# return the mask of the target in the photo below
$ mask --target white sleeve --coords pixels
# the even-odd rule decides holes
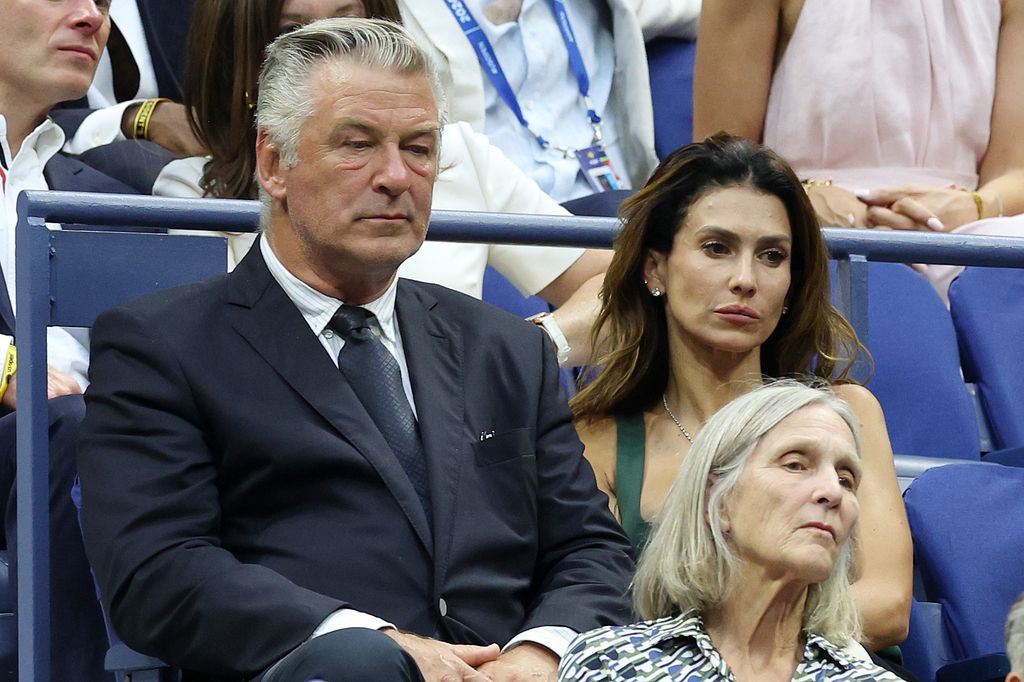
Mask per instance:
[[[144,100],[131,100],[97,110],[87,116],[80,125],[74,136],[67,140],[63,148],[64,152],[71,154],[80,154],[93,148],[116,141],[125,139],[121,127],[124,112],[129,106]]]
[[[441,176],[435,188],[434,209],[466,210],[543,215],[569,215],[568,211],[546,193],[498,148],[491,144],[486,136],[475,132],[467,123],[459,122],[445,127],[442,144]],[[544,288],[560,275],[582,255],[583,249],[574,248],[506,245],[488,245],[488,263],[500,272],[524,295],[532,295]]]
[[[385,628],[396,628],[393,624],[370,614],[349,608],[342,608],[328,615],[313,632],[310,639],[338,630],[358,627],[379,630]]]
[[[579,633],[572,629],[564,626],[542,626],[527,630],[515,636],[502,650],[506,651],[519,644],[530,642],[543,646],[551,651],[560,659],[564,656],[571,643]]]
[[[87,388],[89,383],[88,378],[89,356],[88,351],[85,346],[81,343],[66,330],[59,327],[47,327],[47,358],[48,364],[59,371],[69,375],[75,379],[83,390]]]
[[[701,8],[701,0],[626,0],[626,4],[632,7],[643,32],[644,41],[648,42],[660,37],[680,38],[693,40],[697,38]]]
[[[154,196],[182,198],[197,198],[204,195],[200,184],[205,164],[210,158],[203,155],[172,160],[162,168],[153,186],[152,192]]]

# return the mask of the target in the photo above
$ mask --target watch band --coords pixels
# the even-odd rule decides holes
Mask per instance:
[[[571,349],[567,339],[561,329],[553,315],[549,312],[543,312],[526,319],[542,327],[548,335],[556,348],[556,356],[559,366],[564,366],[568,361]]]

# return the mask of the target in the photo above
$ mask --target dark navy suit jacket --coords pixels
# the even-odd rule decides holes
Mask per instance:
[[[631,551],[598,491],[558,385],[558,369],[543,331],[487,304],[435,285],[399,280],[396,309],[429,470],[434,517],[428,519],[411,483],[358,399],[296,307],[269,273],[259,248],[254,248],[230,275],[130,303],[102,315],[93,326],[91,380],[79,451],[86,545],[115,629],[131,647],[218,680],[252,676],[304,641],[326,616],[345,605],[377,615],[406,630],[456,643],[505,643],[523,629],[554,624],[583,630],[631,618],[627,590],[632,572]]]

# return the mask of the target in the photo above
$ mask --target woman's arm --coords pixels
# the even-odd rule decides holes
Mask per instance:
[[[876,649],[902,642],[908,631],[913,577],[913,550],[909,527],[893,464],[893,455],[882,410],[876,398],[862,386],[849,384],[834,387],[836,394],[849,402],[861,424],[863,476],[858,492],[860,515],[858,526],[859,559],[858,563],[859,577],[853,588],[864,626],[864,646]]]
[[[998,215],[1000,202],[1004,216],[1024,213],[1024,142],[1020,136],[1024,126],[1024,0],[1003,0],[1003,11],[997,56],[995,97],[988,148],[980,167],[979,192],[985,202],[987,217]]]
[[[575,426],[578,434],[585,447],[584,456],[593,468],[598,488],[607,495],[610,511],[621,524],[614,485],[616,468],[617,427],[615,418],[607,417],[593,420],[577,420]]]
[[[702,5],[694,78],[694,139],[699,140],[723,130],[757,141],[761,139],[777,44],[782,0],[715,0]]]

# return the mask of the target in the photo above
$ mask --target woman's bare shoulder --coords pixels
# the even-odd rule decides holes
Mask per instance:
[[[617,425],[615,416],[603,416],[589,419],[579,419],[574,423],[579,436],[585,447],[584,455],[596,468],[600,468],[606,471],[612,471],[614,466],[615,454],[617,442]]]
[[[855,383],[844,383],[842,384],[837,384],[832,387],[835,394],[850,404],[854,411],[863,419],[865,415],[874,414],[881,414],[882,409],[877,399],[871,391],[862,385]]]

